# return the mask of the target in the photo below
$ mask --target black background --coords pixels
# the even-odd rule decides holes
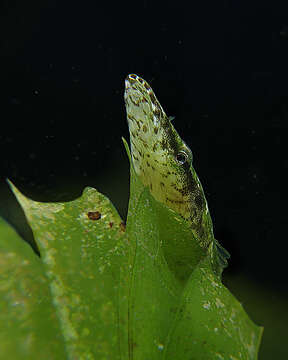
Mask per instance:
[[[32,236],[21,212],[4,181],[7,176],[27,195],[42,201],[64,201],[80,196],[84,186],[92,186],[108,195],[125,219],[129,193],[129,168],[121,137],[129,138],[123,99],[124,81],[127,74],[135,73],[146,79],[152,86],[168,115],[175,116],[174,125],[193,152],[194,164],[204,188],[214,223],[216,237],[231,254],[230,266],[225,273],[229,284],[257,323],[265,326],[264,340],[260,358],[270,359],[269,351],[280,359],[288,356],[285,345],[281,348],[280,335],[287,317],[287,233],[287,152],[286,148],[288,104],[288,5],[279,2],[247,1],[201,1],[189,6],[187,2],[141,1],[135,2],[100,2],[12,1],[5,0],[0,4],[0,157],[1,163],[0,214],[11,222],[27,241],[32,241]],[[272,312],[281,304],[285,304],[279,313]]]

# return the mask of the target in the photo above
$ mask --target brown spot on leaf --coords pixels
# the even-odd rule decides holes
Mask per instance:
[[[109,227],[112,228],[114,223],[113,222],[109,222]]]
[[[87,213],[88,218],[91,220],[97,220],[101,219],[101,213],[98,211],[91,211]]]

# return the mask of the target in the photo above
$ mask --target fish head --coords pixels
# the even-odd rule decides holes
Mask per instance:
[[[201,184],[193,168],[192,163],[193,158],[191,150],[181,138],[171,123],[171,119],[167,116],[149,84],[142,78],[134,74],[129,74],[125,81],[125,102],[130,135],[132,161],[135,171],[145,186],[149,187],[150,191],[154,198],[169,207],[191,223],[199,224],[202,220],[203,213],[208,212],[207,204]]]

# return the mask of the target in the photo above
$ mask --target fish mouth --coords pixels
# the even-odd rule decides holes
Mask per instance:
[[[125,80],[125,88],[124,97],[127,109],[128,111],[130,106],[132,109],[138,107],[138,111],[142,108],[146,114],[153,118],[153,125],[160,125],[160,121],[164,122],[163,121],[167,119],[167,117],[160,103],[156,97],[155,94],[150,86],[144,79],[139,76],[135,74],[129,74]]]
[[[137,84],[140,85],[140,90],[142,86],[142,88],[146,89],[146,91],[152,91],[152,89],[148,83],[142,78],[135,74],[130,74],[126,77],[125,82],[125,87],[127,91],[130,87],[137,89]],[[132,86],[135,85],[134,87]]]
[[[150,85],[142,78],[135,74],[129,74],[125,80],[125,91],[124,96],[126,107],[127,117],[130,135],[131,143],[137,145],[134,147],[139,149],[141,153],[145,154],[149,157],[148,153],[157,152],[173,153],[177,151],[178,145],[178,135],[174,129],[169,118],[168,118]]]

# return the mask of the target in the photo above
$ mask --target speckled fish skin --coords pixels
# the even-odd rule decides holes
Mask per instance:
[[[144,184],[149,187],[154,198],[179,214],[189,223],[194,235],[198,240],[201,246],[206,247],[214,240],[212,223],[203,189],[196,173],[192,165],[192,152],[175,130],[169,118],[165,113],[149,84],[142,78],[134,74],[129,74],[125,81],[125,102],[130,135],[132,160],[136,172]]]

